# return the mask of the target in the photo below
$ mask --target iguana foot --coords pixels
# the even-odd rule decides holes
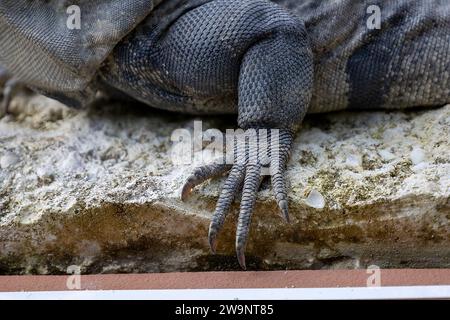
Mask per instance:
[[[10,103],[13,96],[19,87],[19,82],[15,79],[10,77],[8,73],[5,69],[0,68],[0,93],[2,93],[0,104],[0,118],[8,114],[9,108]]]
[[[256,140],[247,138],[235,138],[235,152],[233,165],[217,164],[197,168],[184,185],[181,198],[185,200],[193,188],[210,178],[215,177],[229,170],[229,175],[222,188],[209,228],[209,242],[212,252],[216,253],[216,239],[223,225],[232,203],[242,190],[242,196],[236,234],[236,253],[240,266],[245,270],[245,249],[249,233],[251,218],[260,184],[265,174],[270,174],[272,188],[283,218],[289,222],[288,205],[284,176],[285,167],[289,156],[293,138],[292,132],[288,130],[274,130],[261,129],[252,131],[256,133]]]

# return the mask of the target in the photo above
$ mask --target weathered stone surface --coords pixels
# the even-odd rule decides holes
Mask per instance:
[[[207,243],[207,228],[218,194],[221,180],[209,182],[196,189],[187,203],[179,200],[182,183],[195,165],[174,164],[171,157],[178,148],[170,140],[172,132],[180,127],[192,130],[194,118],[149,110],[143,106],[120,106],[102,103],[82,111],[72,110],[44,97],[22,95],[15,98],[12,107],[13,115],[0,120],[0,273],[64,273],[69,265],[79,265],[85,273],[114,272],[157,272],[181,270],[238,269],[234,251],[234,230],[238,202],[219,239],[218,256],[210,255]],[[282,222],[269,188],[260,192],[253,220],[247,255],[249,269],[318,268],[356,268],[374,264],[383,267],[450,267],[450,106],[429,111],[338,113],[308,117],[301,132],[297,136],[287,175],[290,188],[290,209],[293,222],[290,226]],[[234,118],[204,117],[203,128],[234,128]]]

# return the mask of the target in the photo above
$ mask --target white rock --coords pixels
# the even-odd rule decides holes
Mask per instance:
[[[306,200],[306,204],[307,204],[311,207],[319,209],[321,209],[325,207],[325,200],[321,193],[314,189],[309,193],[309,194]]]

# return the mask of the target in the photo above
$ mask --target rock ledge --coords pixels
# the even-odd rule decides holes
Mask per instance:
[[[195,165],[174,164],[172,160],[178,146],[169,140],[174,130],[182,128],[192,130],[194,118],[149,110],[141,106],[120,106],[100,103],[87,110],[71,110],[52,100],[39,96],[20,95],[13,100],[12,115],[0,120],[0,274],[28,273],[49,274],[65,273],[68,266],[77,265],[86,273],[194,271],[199,270],[233,270],[238,268],[234,253],[234,226],[236,215],[231,215],[219,240],[218,255],[210,255],[207,243],[207,229],[222,180],[209,182],[195,190],[188,202],[184,203],[179,200],[181,184]],[[287,176],[290,186],[291,225],[283,224],[269,189],[262,190],[259,195],[247,250],[248,268],[260,270],[306,268],[362,268],[371,265],[400,268],[430,267],[450,267],[450,106],[427,111],[336,113],[308,117],[297,137]],[[234,118],[210,117],[203,119],[203,128],[233,128]],[[237,202],[232,211],[238,212]]]

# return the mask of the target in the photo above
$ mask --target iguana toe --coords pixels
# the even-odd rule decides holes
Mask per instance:
[[[243,187],[241,204],[240,209],[236,234],[236,252],[240,266],[244,269],[246,268],[245,261],[245,257],[244,253],[249,233],[251,218],[255,203],[260,180],[261,166],[257,164],[253,165],[249,165],[247,168]]]
[[[251,219],[255,204],[258,190],[263,179],[262,169],[269,167],[272,186],[278,205],[285,220],[289,221],[287,196],[284,178],[284,173],[292,141],[292,132],[285,130],[281,130],[276,143],[264,144],[258,140],[257,144],[235,149],[235,161],[223,186],[210,224],[208,238],[211,251],[216,253],[217,237],[223,226],[230,209],[231,205],[242,189],[242,195],[236,233],[236,251],[238,262],[242,268],[246,270],[245,255],[245,249],[249,234]],[[194,187],[208,179],[223,173],[228,169],[229,165],[211,165],[197,168],[184,185],[181,198],[185,200]],[[269,161],[265,164],[262,153],[269,154]]]
[[[228,171],[231,167],[231,165],[225,164],[212,164],[196,168],[194,172],[189,176],[185,184],[182,189],[182,193],[181,195],[182,201],[185,201],[192,191],[194,187],[198,185],[211,178],[219,176],[224,173]]]
[[[209,240],[210,248],[214,254],[216,250],[216,239],[218,234],[222,228],[226,217],[229,212],[230,207],[233,201],[236,197],[240,190],[244,179],[245,173],[245,169],[243,165],[236,164],[232,168],[227,179],[223,185],[221,193],[217,202],[216,208],[210,223],[209,232],[208,236]]]

